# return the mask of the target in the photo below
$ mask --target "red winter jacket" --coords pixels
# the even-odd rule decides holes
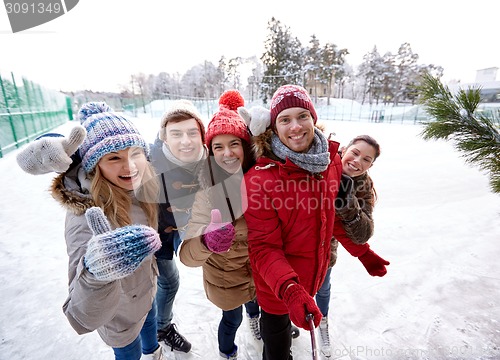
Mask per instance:
[[[268,313],[279,315],[288,313],[288,309],[281,299],[284,284],[294,281],[302,285],[312,297],[321,286],[329,264],[330,250],[330,241],[332,237],[335,215],[334,201],[337,194],[342,170],[340,158],[337,152],[339,144],[329,140],[330,164],[326,170],[320,174],[311,174],[287,160],[285,164],[276,159],[270,151],[269,143],[265,140],[260,142],[256,139],[255,144],[259,156],[258,146],[264,146],[260,153],[267,156],[258,157],[256,165],[245,174],[245,187],[248,206],[245,215],[248,227],[248,238],[249,254],[259,305]]]

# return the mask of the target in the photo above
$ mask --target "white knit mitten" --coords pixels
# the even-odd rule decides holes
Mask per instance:
[[[71,156],[75,153],[80,145],[83,141],[86,135],[86,129],[78,124],[71,132],[67,138],[58,134],[47,134],[29,144],[18,153],[16,160],[21,169],[26,172],[33,175],[38,175],[53,172],[63,172],[68,169],[72,162]]]
[[[261,106],[254,106],[248,109],[244,107],[239,107],[238,112],[245,121],[253,137],[254,136],[258,136],[266,131],[270,124],[270,110],[267,109]]]

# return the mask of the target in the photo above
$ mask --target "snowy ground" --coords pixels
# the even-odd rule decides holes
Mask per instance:
[[[417,136],[422,127],[411,125],[382,124],[351,122],[328,122],[328,129],[336,133],[336,139],[344,145],[353,136],[364,133],[374,136],[382,145],[382,154],[371,171],[379,197],[374,213],[376,228],[371,244],[373,249],[391,262],[386,277],[376,279],[368,275],[359,261],[342,250],[333,273],[330,315],[334,359],[500,359],[500,209],[500,196],[490,192],[486,175],[468,166],[450,144],[445,142],[426,142]],[[64,213],[47,192],[52,175],[31,176],[24,173],[17,167],[15,150],[0,160],[0,180],[3,191],[0,212],[0,360],[46,359],[50,360],[113,359],[112,350],[103,344],[96,333],[80,336],[72,330],[61,310],[67,291],[67,259],[63,237]],[[169,353],[168,359],[218,359],[216,334],[221,312],[206,299],[202,286],[201,269],[187,268],[178,262],[181,275],[181,285],[174,308],[177,327],[194,344],[190,354]],[[261,345],[252,339],[245,320],[236,337],[242,359],[260,359]],[[294,343],[294,360],[311,359],[310,336],[305,330]],[[158,127],[159,120],[145,118],[136,122],[151,141]],[[74,124],[68,123],[55,130],[67,134]]]

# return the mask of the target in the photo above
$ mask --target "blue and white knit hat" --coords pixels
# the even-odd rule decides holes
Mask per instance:
[[[78,114],[80,122],[87,132],[87,134],[79,149],[80,155],[82,159],[82,165],[85,172],[90,173],[95,167],[101,158],[108,153],[119,151],[131,147],[142,147],[147,157],[149,154],[149,148],[145,141],[133,123],[128,119],[116,113],[104,102],[91,102],[83,104]]]

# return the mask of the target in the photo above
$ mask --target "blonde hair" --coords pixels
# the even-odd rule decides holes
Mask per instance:
[[[133,203],[128,191],[117,186],[112,183],[103,176],[98,165],[92,172],[91,194],[96,205],[102,208],[104,213],[113,226],[120,227],[131,225],[130,210]],[[136,190],[137,198],[141,207],[145,213],[149,226],[155,229],[158,227],[158,202],[159,186],[154,169],[148,161],[146,168],[140,187]]]

